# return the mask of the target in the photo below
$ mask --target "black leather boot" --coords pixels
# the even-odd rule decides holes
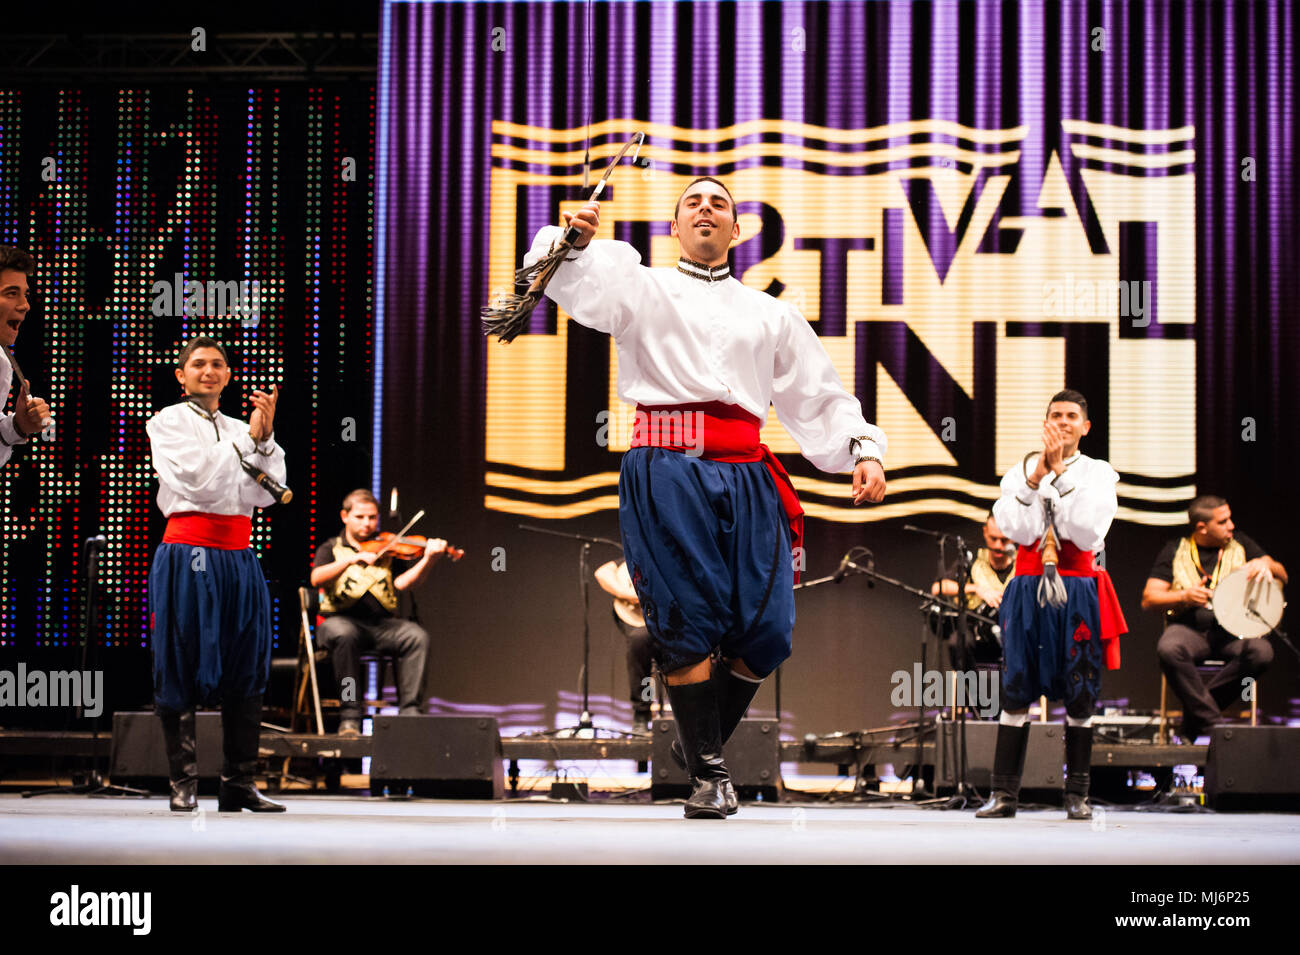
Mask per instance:
[[[712,678],[718,702],[720,732],[724,747],[734,733],[749,707],[761,684],[742,679],[734,675],[726,664],[720,662],[713,670]],[[727,814],[732,815],[738,811],[738,800],[733,786],[729,778],[725,788]],[[678,740],[674,740],[670,749],[674,759],[681,768],[686,769],[685,759]]]
[[[1090,786],[1090,761],[1093,737],[1092,726],[1080,727],[1066,725],[1065,732],[1066,764],[1067,777],[1065,799],[1068,820],[1091,820],[1092,813],[1088,798]]]
[[[195,714],[193,710],[182,712],[158,708],[157,713],[161,721],[168,764],[171,795],[169,807],[172,812],[191,812],[197,810],[197,796],[198,774],[195,732]]]
[[[725,819],[727,812],[726,792],[731,784],[723,757],[716,694],[712,679],[700,683],[681,685],[668,685],[667,689],[673,712],[678,735],[685,757],[687,771],[692,779],[693,791],[685,806],[685,818],[708,818]]]
[[[998,727],[993,771],[991,780],[994,791],[989,803],[975,813],[976,818],[1014,818],[1018,808],[1018,799],[1027,751],[1030,726],[1027,722],[1019,727],[1003,724]]]
[[[236,697],[223,697],[222,711],[224,762],[220,784],[218,806],[219,812],[237,812],[245,808],[255,812],[283,812],[287,807],[263,796],[257,788],[254,777],[259,767],[258,752],[262,706],[261,695],[240,698]]]

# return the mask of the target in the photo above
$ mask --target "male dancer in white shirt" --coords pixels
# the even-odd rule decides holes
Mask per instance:
[[[278,390],[252,392],[253,411],[247,425],[218,411],[220,395],[232,376],[225,352],[214,339],[198,337],[185,344],[175,373],[186,399],[159,412],[147,424],[153,464],[159,478],[158,504],[169,523],[155,555],[149,579],[156,709],[163,725],[172,789],[170,808],[175,812],[196,810],[197,762],[195,755],[194,707],[221,699],[224,759],[218,801],[218,811],[282,812],[286,807],[262,796],[255,785],[263,694],[269,673],[271,649],[270,605],[265,580],[250,543],[252,509],[271,505],[275,499],[242,469],[244,459],[281,484],[285,481],[284,451],[272,438]]]
[[[1079,453],[1079,442],[1091,429],[1085,396],[1068,388],[1051,397],[1043,427],[1043,452],[1030,454],[1004,476],[993,516],[1005,535],[1019,545],[1015,575],[1004,592],[1000,613],[1005,663],[1001,695],[1003,707],[996,742],[990,803],[975,814],[979,818],[1005,818],[1015,816],[1028,741],[1028,706],[1042,696],[1066,703],[1065,736],[1067,776],[1065,799],[1068,819],[1091,819],[1088,799],[1092,737],[1091,719],[1100,694],[1101,670],[1119,668],[1119,637],[1128,631],[1109,574],[1094,565],[1094,552],[1100,550],[1117,510],[1117,472],[1106,462]],[[1058,571],[1063,592],[1053,596],[1040,545],[1050,526],[1059,543]]]
[[[21,326],[30,308],[30,301],[27,277],[35,271],[35,261],[28,252],[10,246],[0,246],[0,410],[7,406],[14,370],[10,360],[11,348],[15,343]],[[33,397],[24,389],[15,401],[15,410],[8,414],[0,414],[0,466],[7,462],[14,446],[24,444],[42,430],[43,425],[50,416],[47,403],[42,399]]]
[[[548,287],[547,294],[580,324],[613,335],[619,351],[619,395],[638,409],[631,450],[623,457],[620,478],[620,516],[625,555],[667,687],[693,792],[685,807],[686,818],[723,818],[736,810],[735,794],[723,758],[723,745],[741,720],[763,679],[789,655],[794,614],[794,560],[801,558],[802,511],[784,468],[757,438],[770,404],[811,463],[828,472],[853,471],[853,503],[883,500],[885,434],[864,420],[858,400],[846,391],[810,325],[795,309],[730,277],[727,261],[729,246],[740,236],[735,203],[724,183],[704,176],[689,183],[677,203],[670,231],[680,242],[681,257],[675,268],[645,269],[636,250],[624,242],[592,240],[599,225],[599,202],[563,218],[582,235]],[[537,261],[562,233],[557,226],[539,231],[524,265]],[[712,668],[712,653],[719,652],[723,666]]]

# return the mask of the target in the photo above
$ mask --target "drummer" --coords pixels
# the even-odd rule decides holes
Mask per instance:
[[[985,546],[978,549],[971,567],[965,589],[968,610],[996,616],[1006,585],[1014,574],[1016,545],[1000,531],[990,510],[986,517],[982,530]],[[996,662],[1001,658],[996,638],[978,623],[972,627],[977,636],[975,644],[977,662]],[[931,594],[953,597],[958,593],[957,566],[955,562],[946,569],[943,577],[933,583]],[[959,665],[955,637],[949,634],[947,642],[954,667]]]
[[[1250,579],[1261,576],[1287,582],[1286,569],[1246,535],[1236,533],[1227,500],[1207,494],[1196,498],[1188,508],[1190,535],[1169,541],[1154,562],[1142,595],[1142,608],[1164,611],[1167,624],[1157,644],[1157,655],[1168,682],[1183,703],[1183,721],[1177,735],[1188,744],[1209,732],[1226,706],[1250,697],[1245,692],[1247,681],[1265,672],[1273,658],[1273,648],[1266,638],[1238,639],[1217,624],[1211,605],[1213,591],[1219,582],[1242,567]],[[1225,661],[1225,666],[1204,678],[1196,666],[1209,658]]]

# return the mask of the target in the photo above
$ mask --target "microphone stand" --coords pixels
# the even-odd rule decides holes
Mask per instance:
[[[960,627],[965,626],[967,618],[973,617],[995,625],[997,620],[985,614],[965,609],[965,601],[959,600],[957,608],[953,608],[934,595],[874,571],[874,560],[867,551],[870,566],[864,568],[852,560],[853,550],[841,562],[841,567],[854,574],[865,576],[871,581],[879,581],[919,597],[923,600],[921,611],[928,613],[937,608],[956,610]],[[924,781],[921,771],[923,752],[923,739],[925,731],[924,706],[923,701],[918,708],[917,753],[913,774],[913,791],[919,797],[924,791]],[[944,808],[957,808],[964,806],[969,788],[966,784],[964,721],[960,735],[962,750],[959,772],[959,796],[954,796]],[[839,570],[834,576],[804,583],[798,586],[812,586],[842,578],[846,575]],[[907,525],[904,529],[916,530],[939,538],[951,538],[961,541],[954,535],[941,534]],[[926,642],[922,641],[922,672],[925,672]],[[965,706],[960,709],[964,718]],[[959,585],[964,591],[964,581]],[[940,743],[936,735],[936,747]]]
[[[964,587],[969,580],[971,558],[968,544],[961,536],[928,530],[908,524],[904,526],[904,530],[927,535],[937,539],[940,565],[944,563],[946,545],[951,541],[957,549],[956,579],[957,583],[956,608],[956,627],[957,661],[963,672],[970,670],[971,657],[969,645],[968,610]],[[968,798],[975,796],[968,784],[968,756],[966,730],[966,704],[964,700],[962,705],[957,708],[957,769],[955,791],[946,808],[956,809],[965,808]]]
[[[83,681],[90,672],[87,668],[90,647],[96,636],[97,622],[96,605],[98,557],[106,542],[102,534],[86,539],[83,548],[83,557],[85,562],[84,587],[85,610],[83,616],[83,637],[80,660]],[[23,792],[21,797],[26,798],[54,793],[77,794],[92,796],[133,796],[148,797],[149,793],[140,789],[111,785],[98,769],[98,736],[99,716],[92,717],[92,748],[91,765],[84,781],[69,787],[55,786]],[[75,718],[84,718],[84,706],[79,704],[75,711]],[[100,700],[101,712],[104,701]]]
[[[519,529],[534,533],[542,534],[579,541],[583,545],[579,552],[579,578],[583,609],[583,660],[581,672],[582,698],[582,711],[578,725],[550,730],[534,735],[545,736],[566,736],[585,732],[596,738],[602,730],[594,726],[590,713],[589,696],[590,631],[589,624],[589,586],[588,557],[592,544],[605,544],[623,550],[621,543],[606,538],[586,536],[523,524],[518,524]],[[604,730],[612,735],[624,737],[630,734],[608,730]]]

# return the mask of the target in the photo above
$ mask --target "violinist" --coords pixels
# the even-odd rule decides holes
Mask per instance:
[[[311,585],[321,589],[321,613],[325,618],[317,630],[317,646],[330,651],[334,670],[341,687],[339,736],[359,736],[362,711],[360,688],[360,653],[374,649],[395,657],[400,714],[420,714],[429,634],[419,624],[396,617],[398,594],[422,582],[432,565],[449,551],[446,540],[430,538],[415,563],[394,578],[391,553],[380,556],[363,546],[377,535],[379,516],[378,502],[368,489],[356,489],[345,497],[340,515],[344,533],[323,543],[317,550],[310,579]]]

